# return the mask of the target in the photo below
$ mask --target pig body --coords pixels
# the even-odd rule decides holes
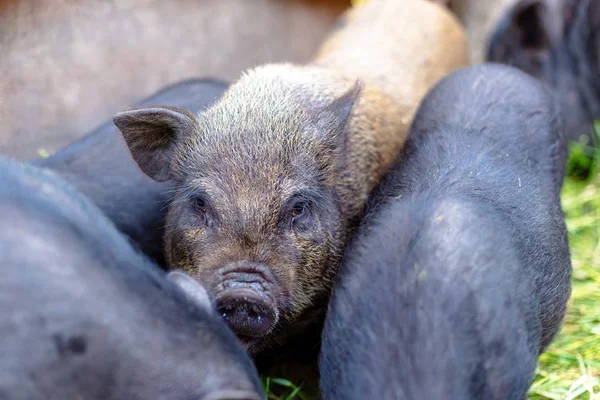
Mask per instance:
[[[499,399],[524,397],[533,377],[538,355],[547,347],[561,325],[570,291],[570,257],[560,197],[566,154],[566,145],[559,114],[549,92],[533,79],[515,69],[497,65],[484,65],[458,71],[442,81],[426,96],[416,116],[405,149],[368,202],[364,223],[349,247],[338,274],[324,328],[320,368],[323,399],[354,398],[410,399],[414,398]]]
[[[133,159],[117,127],[110,120],[87,135],[48,158],[32,161],[36,166],[48,168],[58,173],[85,195],[126,235],[146,254],[164,266],[164,250],[163,241],[166,211],[172,188],[171,182],[157,182],[151,179],[141,171]],[[160,104],[184,108],[197,112],[204,110],[220,97],[227,88],[227,82],[213,79],[196,79],[180,82],[165,88],[139,103],[140,107]]]
[[[507,64],[520,69],[537,78],[554,89],[557,100],[561,105],[565,118],[565,130],[570,140],[594,144],[593,126],[594,120],[600,117],[600,26],[600,5],[597,1],[577,0],[558,1],[554,0],[521,0],[505,13],[490,37],[487,57],[489,61]]]
[[[415,399],[419,398],[480,399],[524,399],[536,366],[539,332],[531,277],[527,274],[510,239],[510,230],[493,209],[463,199],[416,196],[409,200],[394,200],[371,221],[364,235],[357,239],[340,271],[339,283],[335,288],[325,325],[320,363],[322,399]]]
[[[457,21],[443,8],[427,1],[416,0],[404,2],[377,0],[353,10],[341,20],[312,63],[302,66],[287,64],[264,65],[246,73],[208,110],[196,115],[182,109],[140,109],[117,114],[114,119],[142,170],[157,180],[174,180],[175,194],[168,212],[165,238],[167,262],[171,268],[182,268],[193,274],[212,291],[222,315],[255,356],[297,338],[314,351],[318,343],[310,341],[306,332],[321,324],[325,307],[346,239],[347,232],[359,216],[367,196],[402,147],[413,114],[423,93],[446,73],[466,63],[466,39]],[[373,57],[364,57],[365,50]],[[421,51],[424,46],[432,52]]]
[[[132,247],[94,205],[54,173],[33,166],[0,159],[0,217],[3,222],[0,231],[0,263],[3,267],[3,277],[0,283],[0,336],[0,397],[7,399],[55,399],[80,398],[127,399],[261,399],[263,395],[255,369],[236,337],[215,312],[205,288],[182,273],[172,272],[169,280],[160,269]]]

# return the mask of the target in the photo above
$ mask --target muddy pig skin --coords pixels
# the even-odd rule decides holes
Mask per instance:
[[[374,0],[349,12],[338,23],[312,63],[307,65],[271,64],[248,71],[209,110],[196,114],[183,110],[159,108],[129,110],[116,115],[114,119],[142,170],[158,181],[172,179],[175,183],[174,199],[169,208],[165,238],[167,262],[170,268],[181,268],[197,277],[212,292],[222,315],[254,355],[264,352],[277,355],[276,349],[294,337],[315,350],[319,347],[304,334],[320,325],[349,227],[359,216],[368,195],[402,147],[412,117],[424,92],[449,72],[466,64],[466,39],[458,22],[442,7],[423,0],[398,1]]]
[[[32,161],[36,165],[51,169],[58,173],[85,195],[125,234],[147,255],[154,259],[159,265],[164,265],[164,249],[163,242],[165,219],[167,204],[170,197],[171,182],[156,182],[143,173],[132,158],[126,144],[117,128],[112,121],[108,121],[87,135],[48,158]],[[184,108],[197,112],[204,110],[220,97],[229,85],[225,81],[213,79],[194,79],[180,82],[165,88],[139,103],[140,107],[158,104]]]
[[[323,399],[435,399],[523,399],[530,385],[538,357],[559,330],[570,293],[570,255],[559,195],[564,174],[566,145],[559,114],[550,93],[537,81],[514,68],[493,64],[461,69],[434,87],[421,104],[403,152],[368,202],[363,223],[347,250],[331,297],[322,338],[320,368]]]
[[[168,276],[142,254],[133,249],[116,229],[91,202],[52,172],[0,158],[0,263],[2,270],[0,292],[0,398],[13,400],[114,399],[148,399],[257,400],[265,398],[255,368],[236,337],[215,312],[207,291],[196,281],[180,271],[171,271]]]
[[[487,56],[490,61],[507,64],[520,69],[534,76],[553,88],[564,112],[566,134],[570,140],[599,145],[594,141],[593,128],[594,120],[600,118],[600,2],[593,0],[529,0],[519,2],[505,14],[491,37]]]
[[[187,78],[209,76],[227,80],[237,78],[242,71],[263,63],[287,61],[304,63],[308,61],[333,23],[349,4],[349,0],[176,0],[162,1],[140,0],[67,1],[45,0],[1,0],[0,6],[0,152],[22,160],[34,157],[41,147],[52,153],[72,142],[103,122],[124,106],[133,104],[166,86]]]

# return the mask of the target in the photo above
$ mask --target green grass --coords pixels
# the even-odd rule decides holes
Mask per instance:
[[[297,386],[288,380],[280,378],[267,377],[262,380],[265,391],[268,395],[268,400],[309,400],[301,393],[301,386]],[[281,393],[281,389],[283,389],[284,395],[278,396],[271,390],[276,388],[274,387],[278,387],[277,393]]]
[[[569,175],[565,182],[562,194],[562,204],[565,212],[573,263],[573,291],[564,325],[560,333],[546,353],[541,356],[535,380],[530,391],[530,400],[551,399],[600,399],[600,176],[598,172],[600,164],[600,151],[577,143],[570,148]]]
[[[562,204],[565,212],[573,263],[573,290],[564,324],[560,333],[546,353],[541,356],[533,385],[530,390],[530,400],[600,400],[600,173],[600,152],[582,144],[571,144],[568,168],[569,172],[562,191]],[[270,400],[283,400],[304,399],[299,388],[285,379],[267,378],[263,381]],[[271,390],[275,385],[288,391],[283,397],[276,397]]]

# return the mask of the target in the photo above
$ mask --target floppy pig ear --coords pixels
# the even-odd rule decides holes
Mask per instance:
[[[559,39],[562,28],[557,8],[543,0],[520,0],[502,19],[495,31],[491,36],[488,51],[488,57],[490,61],[502,60],[521,54],[526,57],[533,59],[547,55]]]
[[[193,129],[196,117],[186,110],[169,107],[156,107],[152,108],[139,108],[117,113],[112,120],[121,132],[127,144],[134,159],[144,173],[157,181],[165,181],[170,179],[170,160],[177,135],[185,134]]]

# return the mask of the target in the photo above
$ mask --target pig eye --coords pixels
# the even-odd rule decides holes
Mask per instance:
[[[295,219],[301,216],[305,213],[307,206],[306,202],[302,201],[300,201],[295,203],[292,207],[290,211],[291,216]]]
[[[201,197],[196,197],[192,200],[192,204],[195,210],[201,213],[205,213],[206,211],[206,204],[205,200]]]

